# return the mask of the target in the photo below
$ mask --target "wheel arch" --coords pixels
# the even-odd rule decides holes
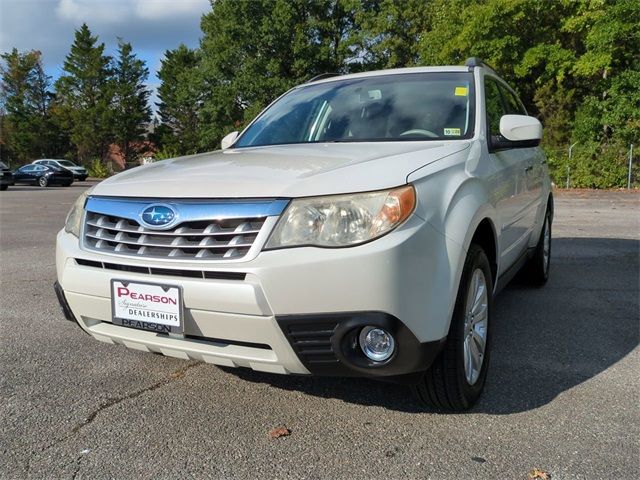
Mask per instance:
[[[474,244],[478,245],[483,249],[489,260],[493,283],[496,283],[498,271],[498,258],[497,237],[494,224],[489,217],[484,217],[477,226],[471,238],[469,245]]]
[[[450,274],[447,280],[449,287],[448,305],[442,313],[446,313],[446,319],[443,323],[444,330],[442,335],[447,335],[459,289],[466,257],[472,243],[476,243],[484,249],[490,263],[491,271],[493,277],[492,282],[494,287],[499,270],[500,257],[499,252],[499,242],[498,215],[495,207],[492,202],[493,198],[492,194],[479,178],[468,177],[453,185],[436,186],[434,190],[439,191],[444,201],[429,211],[427,218],[434,228],[444,234],[448,246]],[[432,191],[433,204],[437,205]]]

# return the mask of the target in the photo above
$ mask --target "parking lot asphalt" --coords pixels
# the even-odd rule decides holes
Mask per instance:
[[[90,183],[82,182],[67,188],[14,187],[0,194],[0,478],[341,478],[526,479],[533,467],[549,473],[553,479],[640,479],[640,389],[639,314],[640,194],[622,192],[557,192],[551,278],[546,287],[534,290],[515,283],[500,294],[495,305],[493,353],[487,386],[479,405],[466,414],[441,414],[419,408],[406,387],[359,379],[287,377],[178,360],[99,343],[63,318],[51,286],[55,280],[54,241],[72,202]],[[267,433],[280,425],[292,430],[289,436],[273,439]]]

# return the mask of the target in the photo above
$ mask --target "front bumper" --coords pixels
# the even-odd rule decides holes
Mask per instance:
[[[74,318],[84,330],[98,340],[175,357],[201,360],[219,365],[248,367],[255,370],[277,373],[397,377],[425,370],[437,353],[448,329],[450,296],[455,296],[450,277],[449,258],[451,247],[444,237],[416,215],[387,236],[361,246],[343,249],[299,248],[261,252],[256,258],[245,262],[183,262],[128,258],[82,250],[77,238],[62,231],[58,234],[56,258],[58,281]],[[111,324],[110,279],[178,284],[183,288],[185,336],[178,338]],[[385,327],[397,335],[397,354],[383,365],[366,364],[358,349],[349,349],[352,333],[369,324]],[[294,334],[303,327],[315,332],[324,331],[325,338],[317,345],[318,338],[301,339]],[[328,355],[315,355],[328,348]]]

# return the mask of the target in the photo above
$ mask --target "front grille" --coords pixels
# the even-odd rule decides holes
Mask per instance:
[[[153,230],[145,228],[134,220],[116,216],[87,211],[84,228],[84,243],[86,248],[103,252],[141,257],[216,260],[236,259],[244,257],[252,246],[265,222],[265,217],[187,221],[180,223],[170,230]]]
[[[160,275],[204,279],[231,280],[244,280],[247,274],[243,272],[231,272],[209,271],[175,269],[116,264],[91,260],[76,258],[75,260],[78,265],[111,270],[137,273],[155,275]]]

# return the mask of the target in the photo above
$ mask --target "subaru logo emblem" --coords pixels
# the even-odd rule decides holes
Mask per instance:
[[[140,215],[143,225],[152,228],[164,228],[172,224],[177,219],[177,214],[173,208],[167,205],[161,204],[154,204],[145,208]]]

